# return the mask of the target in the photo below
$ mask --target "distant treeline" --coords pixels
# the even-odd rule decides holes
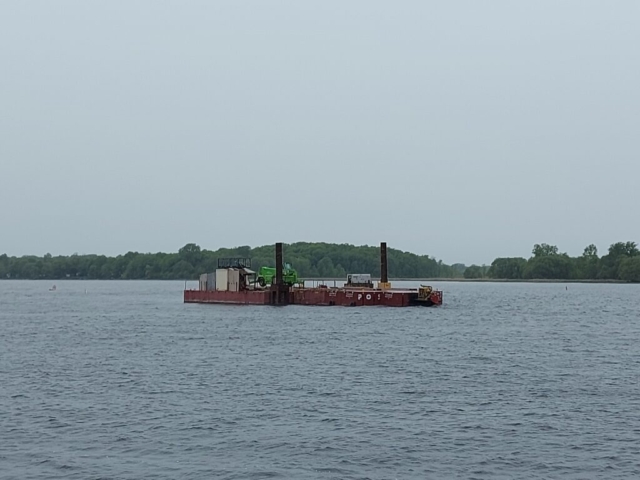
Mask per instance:
[[[103,279],[196,279],[201,273],[214,271],[217,267],[217,258],[236,257],[252,258],[252,268],[257,271],[260,266],[275,266],[275,248],[271,245],[254,248],[247,246],[211,251],[192,243],[186,245],[176,253],[144,253],[132,252],[114,257],[108,257],[103,255],[37,256],[10,257],[0,254],[0,278],[27,279],[55,279],[70,278]],[[356,246],[345,244],[311,243],[300,242],[284,246],[285,262],[292,264],[302,278],[346,278],[347,273],[368,273],[378,277],[380,271],[380,255],[378,246]],[[389,276],[397,278],[461,277],[464,270],[464,265],[449,266],[426,255],[421,256],[389,248]]]
[[[592,244],[586,247],[582,255],[578,257],[571,257],[565,253],[560,253],[557,246],[545,244],[536,244],[533,249],[531,258],[527,259],[520,257],[498,258],[493,261],[490,267],[473,265],[464,269],[464,277],[471,279],[485,278],[504,279],[521,279],[606,280],[618,280],[628,282],[640,282],[640,253],[635,242],[618,242],[610,246],[606,255],[599,257],[597,247]]]
[[[447,265],[427,255],[418,255],[393,249],[388,250],[390,278],[456,278],[479,279],[483,278],[523,280],[533,279],[584,280],[617,280],[629,282],[640,282],[640,253],[635,242],[619,242],[610,246],[607,254],[599,258],[596,245],[589,245],[578,258],[559,252],[558,247],[546,244],[536,244],[529,259],[520,257],[498,258],[489,265],[466,267],[462,264]],[[5,254],[0,255],[0,278],[25,279],[53,279],[72,278],[95,279],[196,279],[200,273],[215,271],[218,258],[235,257],[252,258],[253,269],[257,271],[261,266],[275,266],[274,247],[270,245],[253,248],[246,246],[210,251],[190,242],[176,253],[144,253],[132,252],[114,257],[100,255],[42,256],[9,257]],[[311,243],[301,242],[285,245],[285,261],[293,266],[302,278],[345,278],[348,273],[369,273],[376,277],[380,274],[379,246],[356,246],[345,244]]]

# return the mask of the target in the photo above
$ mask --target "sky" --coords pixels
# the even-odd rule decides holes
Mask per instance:
[[[0,4],[0,251],[10,255],[176,251],[190,241],[206,248],[312,241],[375,245],[384,240],[393,248],[431,255],[447,263],[488,264],[499,256],[529,256],[534,243],[550,243],[575,256],[592,242],[603,252],[615,241],[640,241],[640,1],[559,1],[305,1],[6,1]]]

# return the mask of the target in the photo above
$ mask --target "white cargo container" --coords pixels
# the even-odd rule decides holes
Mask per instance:
[[[239,270],[235,269],[228,269],[228,290],[231,291],[236,292],[240,290],[239,286],[240,284],[240,274]]]
[[[215,271],[214,273],[210,273],[206,274],[207,276],[207,289],[208,291],[212,291],[216,289],[215,287],[216,283],[216,276]]]
[[[207,274],[201,274],[199,280],[199,290],[207,290]]]
[[[216,272],[215,286],[217,291],[228,291],[228,269],[217,269]]]

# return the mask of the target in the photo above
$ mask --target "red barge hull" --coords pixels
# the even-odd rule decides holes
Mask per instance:
[[[419,298],[418,290],[396,289],[385,290],[377,289],[314,288],[293,288],[284,293],[287,298],[283,301],[277,298],[277,292],[273,290],[215,291],[199,290],[184,290],[184,303],[219,304],[263,305],[272,305],[281,304],[315,306],[385,306],[396,307],[419,306],[437,306],[442,304],[442,292],[434,290],[428,298]]]

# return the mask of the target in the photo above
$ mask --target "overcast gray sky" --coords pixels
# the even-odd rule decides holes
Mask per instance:
[[[301,241],[375,244],[384,240],[392,247],[434,256],[447,262],[489,263],[497,256],[529,256],[533,243],[549,242],[576,256],[592,241],[603,251],[614,241],[640,240],[640,1],[624,1],[340,1],[27,1],[0,2],[0,251],[11,255],[174,251],[191,241],[205,248]]]

